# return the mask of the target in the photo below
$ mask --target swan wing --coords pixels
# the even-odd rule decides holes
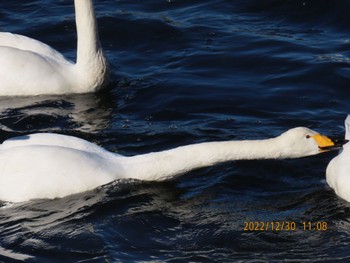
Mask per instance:
[[[0,46],[10,47],[21,50],[30,51],[51,59],[63,64],[69,62],[63,55],[48,45],[44,43],[39,41],[22,35],[14,34],[6,32],[0,32]]]
[[[74,73],[75,66],[66,61],[62,64],[61,62],[31,51],[4,46],[0,46],[0,95],[3,96],[30,95],[53,94],[60,94],[71,93],[77,86],[76,77]]]
[[[102,185],[109,183],[117,178],[119,168],[118,164],[97,154],[56,146],[47,146],[27,145],[12,148],[0,151],[0,201],[18,202],[27,201],[33,199],[50,198],[48,199],[57,198],[90,190]]]
[[[106,157],[110,156],[114,156],[117,154],[112,153],[97,145],[93,143],[87,141],[83,139],[71,136],[51,133],[37,133],[33,134],[15,137],[4,141],[0,147],[0,150],[10,149],[11,148],[23,146],[53,146],[60,147],[77,150],[100,155]]]

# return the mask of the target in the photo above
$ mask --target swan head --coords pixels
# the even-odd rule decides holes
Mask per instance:
[[[347,142],[347,140],[341,139],[331,138],[320,134],[310,129],[303,127],[298,127],[289,130],[278,137],[284,149],[283,154],[291,158],[301,157],[313,155],[323,152],[332,150],[337,149]]]

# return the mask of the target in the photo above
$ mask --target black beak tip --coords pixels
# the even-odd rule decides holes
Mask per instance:
[[[333,138],[332,140],[334,143],[336,147],[340,147],[349,142],[349,140],[345,139],[341,139]]]
[[[332,137],[329,137],[334,144],[333,146],[324,147],[320,147],[320,149],[324,151],[335,150],[340,148],[345,144],[349,142],[349,140],[345,139],[336,138]]]

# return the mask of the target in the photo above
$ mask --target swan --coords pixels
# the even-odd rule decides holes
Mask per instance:
[[[289,130],[277,137],[261,140],[226,141],[220,142],[207,142],[182,146],[168,150],[138,155],[129,157],[110,152],[101,147],[82,139],[70,136],[50,133],[40,133],[17,137],[6,140],[0,146],[0,200],[7,202],[21,202],[36,199],[54,199],[90,190],[116,180],[125,178],[154,181],[166,180],[185,173],[193,169],[210,166],[222,162],[237,160],[295,158],[317,154],[331,149],[338,146],[337,142],[306,128],[299,127]]]
[[[326,180],[329,186],[334,190],[337,195],[348,202],[350,202],[350,143],[345,143],[343,147],[340,152],[336,157],[331,160],[326,169]],[[345,120],[345,139],[350,141],[350,116],[349,114]]]
[[[0,96],[24,96],[47,95],[57,95],[79,93],[86,93],[98,91],[107,85],[108,81],[108,69],[106,59],[102,50],[98,34],[97,23],[94,12],[93,4],[93,0],[74,0],[75,11],[76,15],[77,37],[77,57],[76,64],[70,61],[57,51],[49,46],[37,40],[29,38],[25,36],[0,31]]]

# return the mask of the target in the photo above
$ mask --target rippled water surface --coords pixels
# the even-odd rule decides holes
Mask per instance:
[[[305,126],[326,134],[343,136],[343,121],[347,113],[350,100],[350,38],[349,1],[287,1],[215,1],[151,0],[145,1],[97,0],[95,4],[103,46],[111,68],[113,81],[108,90],[98,94],[54,97],[46,96],[31,98],[0,98],[0,139],[35,132],[55,132],[77,136],[124,155],[134,155],[202,141],[256,139],[273,137],[292,127]],[[237,161],[197,170],[171,181],[160,183],[132,181],[117,181],[93,191],[55,200],[40,200],[16,204],[0,203],[0,261],[57,262],[247,262],[256,260],[274,262],[346,262],[350,260],[350,205],[336,196],[326,183],[325,172],[328,162],[338,153],[330,152],[318,156],[289,160]],[[47,43],[74,61],[76,54],[76,38],[73,1],[63,0],[20,1],[2,0],[0,6],[0,30],[24,34]],[[292,231],[244,231],[245,222],[295,222],[297,228]],[[327,230],[304,230],[303,222],[327,222]]]

